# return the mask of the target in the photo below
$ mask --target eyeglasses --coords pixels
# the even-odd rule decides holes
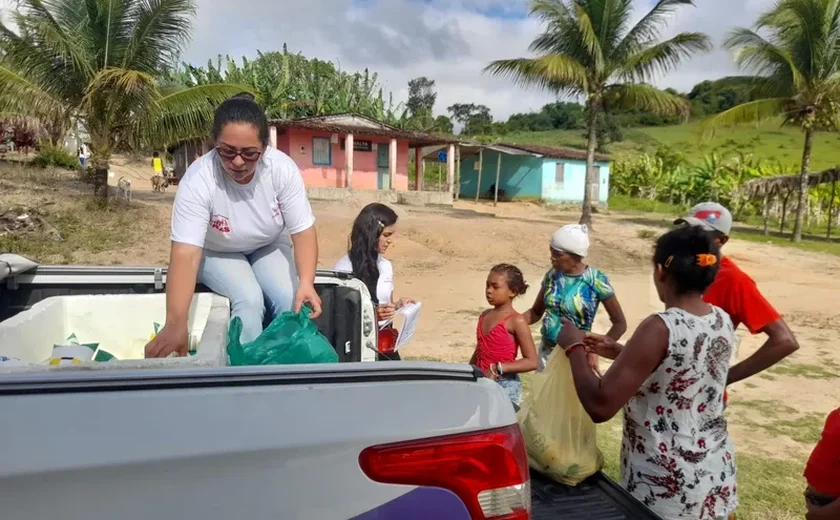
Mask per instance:
[[[242,158],[243,161],[252,163],[258,161],[263,152],[261,150],[254,148],[248,148],[240,150],[231,147],[223,146],[217,146],[216,149],[218,154],[223,160],[231,162],[235,160],[238,156]]]

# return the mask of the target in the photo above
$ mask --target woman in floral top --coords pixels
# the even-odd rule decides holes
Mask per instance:
[[[577,392],[585,409],[596,423],[607,421],[624,407],[624,430],[621,455],[622,485],[664,519],[720,519],[729,517],[737,506],[734,447],[728,435],[722,400],[734,338],[732,322],[724,311],[702,301],[702,294],[715,278],[719,262],[719,249],[708,236],[699,229],[686,227],[666,233],[657,242],[654,257],[654,284],[667,309],[644,320],[624,347],[608,337],[583,333],[565,321],[558,342],[566,346],[566,354],[570,359]],[[601,380],[590,370],[586,357],[587,350],[616,360]]]
[[[561,327],[561,319],[569,320],[578,328],[584,331],[590,331],[600,304],[604,304],[612,325],[607,335],[617,341],[627,330],[626,320],[613,288],[604,272],[586,264],[583,259],[588,255],[589,243],[588,230],[586,225],[566,225],[557,230],[551,238],[550,247],[552,269],[545,276],[533,306],[523,315],[531,325],[543,319],[542,330],[542,345],[539,351],[538,371],[542,371],[549,355],[557,343],[557,337]],[[600,374],[598,354],[590,353],[588,357],[591,368]]]

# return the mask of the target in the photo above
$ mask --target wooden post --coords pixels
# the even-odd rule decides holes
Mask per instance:
[[[476,189],[475,202],[479,202],[480,193],[481,179],[482,172],[483,166],[483,148],[479,148],[479,165],[477,181]]]
[[[782,210],[780,228],[780,233],[783,234],[784,230],[787,212],[787,205],[788,199],[790,195],[790,190],[782,197]]]
[[[418,146],[415,150],[415,173],[416,177],[415,182],[415,187],[416,191],[423,191],[423,160],[422,147]]]
[[[352,180],[354,165],[354,137],[352,133],[345,136],[345,165],[346,173],[345,188],[352,189]]]
[[[447,151],[447,190],[450,195],[452,195],[454,191],[455,165],[455,144],[449,144]]]
[[[270,144],[271,148],[277,149],[277,127],[276,127],[272,125],[270,128]]]
[[[442,191],[442,165],[439,161],[438,164],[438,191]]]
[[[827,234],[827,240],[831,241],[832,221],[833,214],[834,208],[834,202],[836,194],[836,185],[837,181],[836,178],[832,181],[831,197],[829,203],[828,215]]]
[[[495,185],[494,202],[494,206],[496,206],[498,201],[498,197],[500,180],[500,176],[502,156],[502,152],[497,152],[498,156],[497,165],[496,180]]]
[[[397,141],[394,137],[390,140],[389,151],[389,162],[390,190],[395,190],[397,171],[397,156],[398,150],[397,145]]]
[[[768,236],[769,232],[768,228],[769,218],[769,203],[770,189],[766,187],[765,192],[763,199],[763,213],[762,211],[763,219],[763,234]]]

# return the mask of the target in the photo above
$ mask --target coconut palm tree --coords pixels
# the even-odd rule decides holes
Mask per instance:
[[[711,49],[709,38],[701,33],[682,33],[660,42],[660,32],[667,16],[680,6],[693,5],[693,0],[660,0],[633,26],[633,0],[533,0],[530,13],[546,24],[545,30],[532,42],[530,49],[537,57],[493,61],[485,70],[495,75],[508,77],[523,85],[539,87],[561,95],[586,97],[588,141],[586,177],[581,223],[591,224],[591,196],[592,172],[597,139],[597,121],[600,114],[615,109],[634,109],[647,110],[664,115],[687,114],[690,107],[684,98],[653,87],[649,83],[657,74],[667,72],[695,53]]]
[[[73,120],[79,120],[91,135],[94,168],[102,196],[107,197],[107,173],[110,154],[117,147],[154,147],[206,134],[216,104],[246,88],[236,85],[205,85],[192,88],[162,88],[155,78],[173,62],[188,40],[195,7],[193,0],[18,0],[13,18],[15,30],[0,22],[0,113],[27,115],[67,129]]]
[[[770,10],[759,18],[753,29],[739,28],[732,31],[726,40],[726,46],[735,52],[736,61],[741,68],[756,75],[751,77],[735,78],[750,86],[759,99],[739,105],[714,117],[709,123],[711,131],[717,126],[756,122],[763,119],[783,117],[783,124],[800,126],[804,132],[804,145],[801,165],[797,212],[792,240],[796,242],[801,241],[814,132],[821,129],[836,130],[840,124],[840,0],[781,0]]]

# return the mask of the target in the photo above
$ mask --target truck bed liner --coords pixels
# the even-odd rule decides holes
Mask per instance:
[[[532,520],[660,520],[659,517],[635,499],[619,486],[599,472],[576,487],[560,484],[537,472],[532,470],[531,475],[532,505]]]

